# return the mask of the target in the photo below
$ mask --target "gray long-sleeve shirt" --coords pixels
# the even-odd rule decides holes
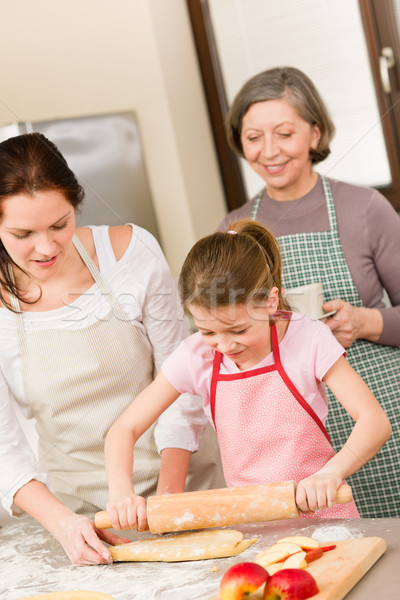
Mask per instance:
[[[335,207],[340,238],[344,255],[354,282],[365,307],[380,309],[384,323],[379,343],[394,346],[400,345],[400,218],[387,199],[375,189],[353,185],[329,178]],[[276,201],[269,197],[264,190],[256,219],[267,226],[276,237],[298,233],[325,231],[330,229],[327,210],[320,177],[313,189],[303,197],[290,201]],[[256,199],[252,199],[244,205],[228,214],[217,229],[225,231],[229,223],[244,217],[250,217]],[[388,308],[383,301],[383,289],[385,289],[392,305]]]

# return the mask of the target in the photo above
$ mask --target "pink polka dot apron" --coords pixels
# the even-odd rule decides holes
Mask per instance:
[[[321,469],[334,454],[327,431],[318,417],[290,380],[281,362],[276,326],[271,324],[271,339],[274,364],[252,370],[229,374],[220,374],[221,353],[215,351],[210,397],[211,412],[220,446],[225,478],[228,486],[234,487],[292,480],[297,482]],[[356,507],[354,502],[312,513],[301,514],[301,517],[346,518],[360,517]]]

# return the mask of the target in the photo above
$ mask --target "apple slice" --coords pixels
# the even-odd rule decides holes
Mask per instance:
[[[270,552],[267,550],[256,555],[254,562],[266,568],[269,565],[280,562],[280,563],[288,558],[291,555],[287,551],[283,550],[284,551],[278,551],[280,550]]]
[[[323,554],[324,553],[321,547],[317,547],[307,551],[305,555],[305,561],[308,563],[312,562],[320,558]]]
[[[305,559],[306,553],[305,551],[300,551],[290,556],[283,562],[282,569],[287,569],[292,568],[299,569],[303,569],[307,568],[307,563]]]
[[[321,546],[321,549],[324,551],[322,552],[327,552],[332,550],[336,548],[336,544],[331,544],[333,545]]]
[[[288,555],[302,550],[303,548],[298,544],[290,542],[279,542],[275,544],[274,544],[267,549],[266,552],[270,551],[274,552],[278,550],[282,551],[284,550],[288,552]]]
[[[219,588],[220,600],[240,600],[249,594],[255,591],[269,579],[269,573],[261,566],[253,562],[245,562],[236,564],[229,568],[225,573],[221,580]]]
[[[255,562],[265,567],[270,564],[283,561],[293,554],[302,551],[301,547],[295,544],[289,543],[278,543],[271,546],[265,550],[256,555]]]
[[[310,537],[304,536],[290,536],[288,537],[282,538],[276,543],[291,543],[295,544],[299,546],[304,550],[308,550],[316,548],[320,546],[319,542]]]
[[[279,563],[276,563],[268,565],[266,569],[268,573],[270,576],[274,574],[276,572],[283,568],[283,563],[281,562],[277,562]]]

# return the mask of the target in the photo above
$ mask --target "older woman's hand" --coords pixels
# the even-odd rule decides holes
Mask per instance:
[[[333,310],[337,310],[336,314],[327,319],[326,323],[330,328],[332,332],[340,343],[346,348],[349,348],[352,344],[360,336],[358,335],[360,328],[359,309],[340,299],[335,299],[324,304],[323,307],[325,311],[329,312]]]
[[[324,310],[328,312],[336,310],[336,314],[327,319],[326,323],[330,328],[332,332],[343,347],[349,348],[356,339],[366,339],[373,342],[378,342],[383,329],[383,318],[380,311],[377,309],[361,307],[356,307],[340,299],[336,299],[323,304]]]

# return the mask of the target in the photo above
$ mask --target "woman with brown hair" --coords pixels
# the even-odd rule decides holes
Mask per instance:
[[[187,334],[176,289],[161,249],[152,235],[134,224],[112,227],[75,227],[75,214],[84,198],[83,190],[56,146],[41,134],[33,133],[9,139],[0,144],[0,336],[0,434],[1,496],[4,507],[15,517],[27,512],[51,532],[61,543],[74,564],[101,564],[113,562],[104,542],[117,543],[124,541],[113,533],[96,529],[89,517],[107,504],[108,492],[104,464],[104,441],[108,428],[144,387],[150,383],[163,361]],[[185,397],[183,409],[180,404],[140,440],[136,455],[135,487],[145,495],[184,490],[187,467],[193,451],[188,480],[189,489],[224,486],[216,440],[212,430],[205,434],[196,453],[206,423],[199,398]],[[34,455],[14,413],[13,398],[26,418],[35,418],[38,437],[38,460]],[[163,477],[157,482],[161,460],[164,466]]]

